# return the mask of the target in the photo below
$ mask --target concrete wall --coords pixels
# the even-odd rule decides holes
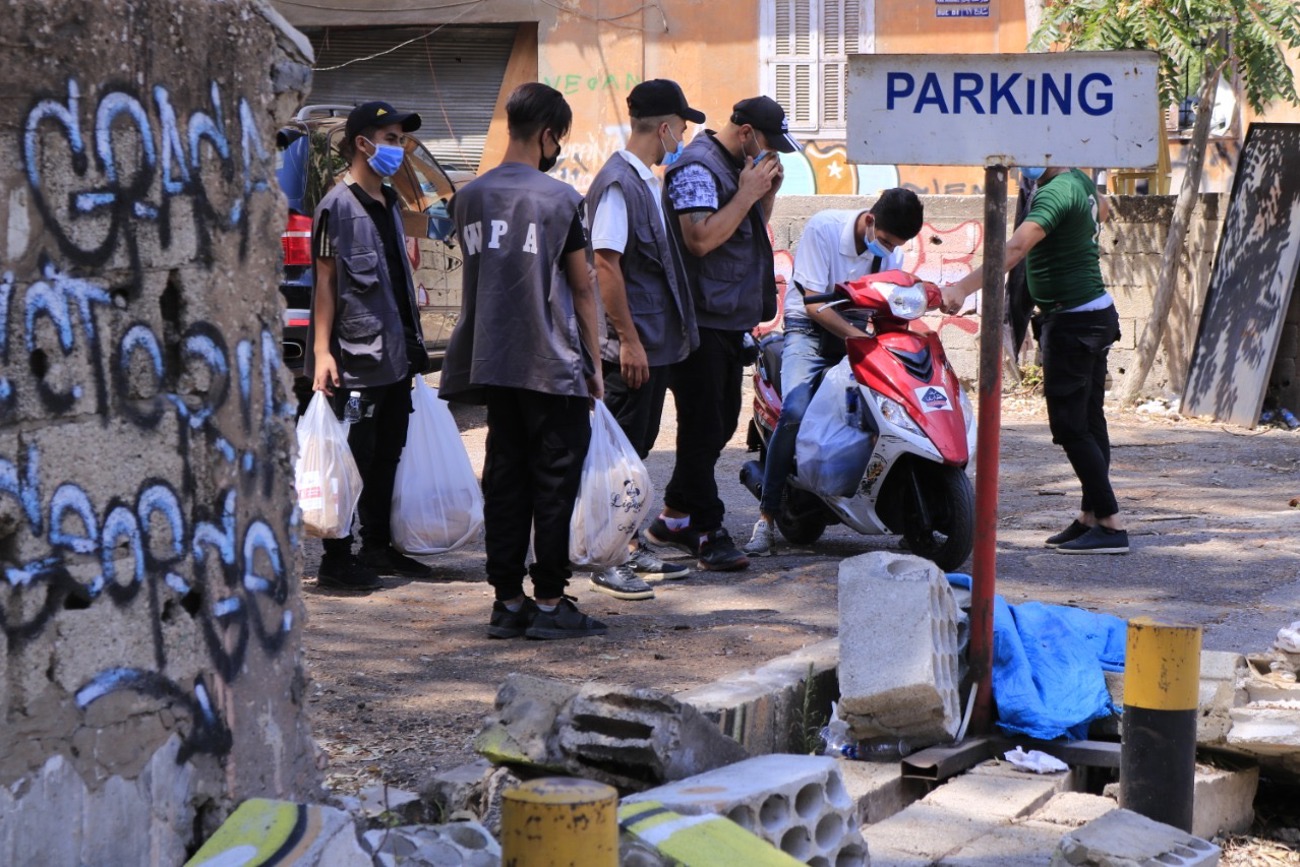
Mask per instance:
[[[1121,319],[1122,341],[1111,350],[1110,371],[1116,383],[1126,370],[1150,313],[1175,197],[1111,197],[1112,218],[1103,228],[1101,267],[1108,289],[1114,295]],[[1190,273],[1181,279],[1166,329],[1167,336],[1146,383],[1146,394],[1181,393],[1198,326],[1201,304],[1207,287],[1227,196],[1203,195],[1193,218],[1187,245],[1190,255]],[[923,196],[926,218],[922,232],[907,248],[904,267],[933,282],[951,282],[982,266],[984,198],[971,196]],[[874,198],[851,196],[778,197],[771,226],[778,255],[778,271],[789,273],[800,233],[809,215],[826,208],[867,208]],[[955,369],[963,380],[974,383],[978,367],[978,316],[955,317],[932,313],[926,320],[940,332]],[[1008,203],[1008,233],[1014,216],[1014,200]]]
[[[292,488],[292,403],[279,353],[278,242],[286,210],[275,185],[272,137],[277,119],[296,109],[311,61],[255,0],[18,0],[6,4],[6,49],[0,53],[0,138],[10,146],[0,174],[0,630],[0,864],[180,864],[188,848],[243,797],[305,795],[315,789],[316,772],[303,709],[302,620]]]

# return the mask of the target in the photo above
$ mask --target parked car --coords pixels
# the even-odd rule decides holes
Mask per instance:
[[[283,360],[295,377],[295,391],[303,408],[311,395],[311,383],[304,375],[305,352],[310,311],[313,213],[322,196],[339,180],[347,167],[338,151],[351,105],[311,105],[304,108],[277,133],[277,179],[288,200],[288,218],[282,237],[283,265],[280,287],[286,305],[282,343]],[[434,156],[414,138],[408,138],[406,158],[399,172],[386,181],[398,194],[423,331],[433,370],[440,369],[445,350],[460,310],[461,286],[459,271],[462,261],[456,251],[447,205],[455,189],[474,177],[473,173],[444,171]]]

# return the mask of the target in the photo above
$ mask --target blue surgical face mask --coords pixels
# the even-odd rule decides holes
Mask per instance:
[[[873,238],[866,246],[867,251],[873,255],[883,259],[889,257],[891,251],[887,250],[881,242],[877,239]]]
[[[377,151],[367,158],[367,162],[376,173],[382,177],[389,177],[397,173],[401,166],[405,156],[405,149],[401,146],[373,143]]]
[[[1039,180],[1046,171],[1046,167],[1021,167],[1020,172],[1027,180],[1035,181]]]
[[[676,139],[670,128],[668,132],[671,139],[676,142],[676,149],[671,151],[666,149],[661,164],[666,167],[672,165],[679,160],[683,153],[685,145],[684,141]]]

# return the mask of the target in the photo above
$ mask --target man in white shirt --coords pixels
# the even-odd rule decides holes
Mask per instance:
[[[828,292],[834,285],[902,266],[902,246],[918,234],[923,226],[923,208],[917,196],[907,189],[895,188],[884,191],[868,211],[823,210],[808,220],[796,249],[793,277],[785,295],[781,382],[782,403],[780,416],[766,453],[759,519],[744,550],[747,555],[767,555],[775,552],[774,518],[779,511],[786,481],[793,467],[796,440],[802,417],[825,371],[845,356],[845,338],[867,336],[862,328],[863,320],[852,311],[804,303],[803,296]]]
[[[612,155],[592,183],[587,196],[587,208],[593,216],[591,236],[601,297],[606,312],[606,337],[601,351],[606,404],[643,460],[649,454],[658,434],[671,365],[685,358],[698,344],[694,309],[679,251],[665,223],[661,185],[650,166],[675,162],[684,147],[687,122],[702,123],[706,115],[690,107],[681,89],[673,80],[657,79],[639,83],[627,96],[631,128],[626,148]],[[655,594],[645,577],[684,578],[691,571],[685,566],[663,562],[634,541],[627,562],[592,576],[592,588],[622,599],[649,599]]]

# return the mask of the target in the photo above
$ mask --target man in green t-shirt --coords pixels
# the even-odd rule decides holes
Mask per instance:
[[[1128,536],[1118,520],[1118,507],[1109,479],[1110,445],[1103,407],[1108,351],[1120,334],[1117,310],[1103,283],[1099,264],[1101,223],[1108,217],[1108,207],[1088,176],[1076,168],[1024,168],[1022,172],[1039,183],[1027,216],[1007,242],[1005,267],[1008,271],[1027,258],[1028,291],[1039,311],[1034,318],[1035,333],[1042,351],[1044,393],[1053,441],[1063,448],[1083,489],[1078,515],[1068,528],[1046,539],[1046,545],[1066,554],[1128,553]],[[975,270],[960,281],[942,288],[945,309],[954,311],[982,284],[982,270]]]

